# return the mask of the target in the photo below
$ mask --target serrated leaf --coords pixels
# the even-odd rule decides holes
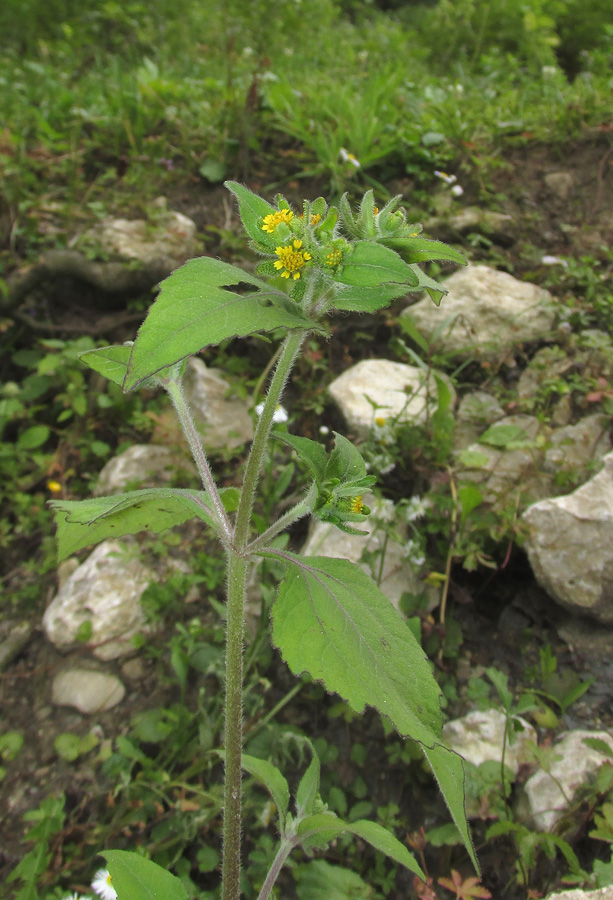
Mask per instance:
[[[125,898],[131,900],[189,900],[188,895],[181,881],[165,869],[135,853],[119,850],[109,850],[101,853],[107,862],[113,886],[119,898]]]
[[[289,307],[286,295],[269,287],[265,282],[231,265],[209,257],[190,260],[161,283],[160,292],[139,332],[131,353],[124,385],[127,392],[157,372],[205,348],[230,338],[271,331],[279,327],[292,328],[309,328],[313,325],[298,312]],[[245,294],[234,293],[228,287],[246,283],[257,288],[256,292]]]
[[[447,244],[439,241],[427,239],[420,236],[414,238],[406,237],[397,237],[385,238],[381,241],[385,246],[395,250],[406,262],[411,264],[435,260],[447,260],[463,265],[467,265],[467,261],[463,254]]]
[[[360,241],[355,244],[352,253],[335,279],[338,283],[362,287],[370,287],[392,283],[404,284],[415,287],[419,284],[419,279],[411,267],[406,263],[392,250],[372,241]]]
[[[242,185],[232,181],[227,181],[223,184],[237,198],[239,205],[239,214],[244,228],[248,235],[257,243],[269,245],[274,248],[275,244],[275,237],[262,230],[260,222],[265,216],[276,213],[274,207]]]
[[[461,758],[443,745],[441,735],[440,692],[424,653],[400,614],[360,567],[346,560],[317,557],[305,559],[278,550],[274,555],[286,562],[288,569],[272,609],[273,641],[294,674],[306,672],[345,699],[354,711],[361,713],[368,704],[390,719],[400,734],[418,741],[423,745],[454,819],[476,865],[464,814],[463,771]]]
[[[271,763],[265,760],[245,754],[242,754],[242,766],[246,771],[264,784],[269,791],[277,808],[282,821],[288,809],[290,798],[289,787],[287,781],[281,772]]]
[[[100,542],[108,538],[116,538],[146,530],[156,533],[184,522],[195,517],[200,517],[209,524],[213,524],[207,512],[208,504],[205,492],[165,488],[139,490],[122,494],[79,501],[53,500],[48,503],[55,511],[58,546],[58,561],[65,559],[84,547]]]

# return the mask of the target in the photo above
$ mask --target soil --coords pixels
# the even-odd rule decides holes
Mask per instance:
[[[55,589],[49,582],[40,597],[40,609],[30,618],[31,634],[25,646],[0,677],[2,731],[19,731],[25,735],[25,746],[14,761],[8,763],[0,798],[0,885],[24,854],[22,817],[50,793],[67,795],[68,824],[53,848],[51,867],[61,865],[60,844],[88,845],[111,786],[102,782],[90,758],[72,763],[60,761],[53,747],[55,736],[67,732],[84,735],[95,725],[106,740],[127,732],[131,717],[137,712],[178,701],[178,689],[167,676],[160,677],[160,663],[141,654],[139,664],[126,671],[122,660],[104,664],[104,671],[118,673],[128,688],[123,704],[110,711],[87,718],[72,709],[51,705],[50,684],[56,672],[72,663],[92,664],[86,648],[62,655],[46,640],[41,627],[41,612]],[[504,569],[473,574],[454,573],[456,592],[455,613],[464,634],[459,656],[444,663],[457,682],[458,698],[447,712],[457,716],[468,710],[467,682],[492,665],[509,675],[511,686],[525,685],[526,668],[538,663],[538,649],[549,643],[560,667],[594,679],[592,687],[561,719],[559,730],[579,727],[598,730],[613,726],[613,665],[610,652],[613,635],[560,611],[536,586],[522,551],[514,549]],[[610,136],[595,134],[591,139],[560,147],[529,144],[507,148],[486,184],[468,162],[456,172],[465,190],[461,205],[479,205],[487,195],[497,210],[514,218],[513,240],[494,243],[498,265],[521,278],[539,268],[534,260],[539,254],[600,256],[613,237],[613,148]],[[387,798],[412,807],[410,818],[417,830],[423,817],[413,805],[415,798],[401,767],[386,765],[386,738],[373,717],[341,724],[322,713],[333,701],[324,699],[313,723],[312,705],[302,703],[300,695],[277,719],[304,727],[311,737],[324,736],[341,747],[337,773],[341,782],[350,740],[369,739],[369,769],[387,772],[373,784],[379,804]],[[190,184],[170,198],[169,205],[193,218],[207,238],[206,250],[210,255],[228,254],[217,232],[236,228],[236,214],[224,188]],[[60,290],[47,292],[45,314],[56,323],[55,336],[75,337],[70,327],[78,320],[92,326],[109,311],[100,308],[100,298],[80,295],[80,307],[67,306]],[[481,851],[485,885],[495,896],[520,896],[509,882],[513,874],[513,862],[508,848],[494,859],[491,842]],[[335,329],[333,352],[327,352],[326,381],[360,357],[360,348],[351,341],[347,324],[343,322]],[[288,690],[293,682],[281,663],[275,658],[265,676]],[[376,322],[368,352],[376,356],[378,342],[385,344],[389,332],[384,314]],[[562,171],[571,175],[566,192],[548,189],[544,176]],[[561,869],[550,863],[539,875],[541,892],[555,883]],[[101,335],[113,341],[129,339],[124,326]],[[286,195],[302,190],[316,197],[318,188],[290,183]],[[174,628],[174,621],[153,640],[162,649]],[[491,257],[491,247],[470,250],[473,261]],[[14,620],[0,622],[0,642],[16,624]],[[271,708],[282,693],[277,687],[266,696],[266,708]],[[408,880],[391,899],[408,896],[413,887]],[[410,183],[401,179],[395,182],[410,200]],[[437,803],[429,786],[420,788],[428,803]],[[316,423],[306,420],[303,433],[313,432]],[[539,251],[529,258],[525,251],[530,245]],[[197,612],[196,604],[191,604],[189,618]],[[584,852],[580,839],[575,849]],[[249,184],[256,191],[263,185]]]

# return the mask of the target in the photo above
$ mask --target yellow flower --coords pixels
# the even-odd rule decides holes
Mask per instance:
[[[58,493],[62,491],[62,485],[58,482],[54,480],[48,480],[46,484],[48,490],[53,493]]]
[[[322,216],[318,213],[314,214],[310,214],[310,224],[313,226],[317,225],[321,220]]]
[[[376,418],[375,416],[375,424],[380,427],[382,427],[385,425],[386,421],[385,417],[381,416],[377,416]]]
[[[286,209],[282,209],[274,213],[265,216],[263,220],[262,230],[268,233],[273,233],[278,225],[282,223],[288,224],[293,217],[293,211]]]
[[[362,501],[362,495],[351,498],[351,512],[355,514],[361,514],[363,509],[364,509],[364,505]]]
[[[337,247],[328,253],[325,258],[325,263],[327,266],[334,267],[340,264],[342,257],[342,253]]]
[[[277,247],[275,252],[279,259],[274,262],[274,267],[280,271],[281,277],[288,278],[292,277],[295,281],[300,278],[300,269],[303,268],[307,261],[311,260],[311,254],[306,251],[302,250],[302,240],[294,240],[291,245]]]

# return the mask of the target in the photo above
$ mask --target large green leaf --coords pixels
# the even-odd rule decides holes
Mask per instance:
[[[101,853],[107,862],[112,881],[112,886],[121,900],[170,900],[189,900],[187,892],[180,880],[165,869],[149,860],[133,852],[118,850],[108,850]]]
[[[317,482],[321,482],[323,479],[327,461],[327,454],[325,446],[308,438],[297,436],[286,432],[276,431],[272,434],[277,438],[288,444],[295,450],[299,457],[306,465],[314,478]]]
[[[273,330],[279,327],[292,328],[310,328],[313,324],[290,306],[286,295],[269,287],[265,282],[231,265],[209,257],[190,260],[162,282],[160,292],[139,332],[132,351],[124,384],[125,391],[132,389],[152,375],[186,357],[197,353],[205,347],[218,344],[225,339]],[[229,285],[250,284],[259,290],[248,294],[231,292]]]
[[[190,518],[199,517],[212,525],[206,494],[200,491],[165,488],[139,490],[116,495],[79,501],[53,500],[49,503],[55,511],[58,546],[58,561],[65,559],[77,551],[91,544],[98,543],[108,538],[116,538],[145,530],[156,532],[181,524]]]
[[[124,382],[132,349],[132,344],[114,345],[84,352],[78,357],[92,369],[105,377],[112,382],[121,386]]]
[[[354,245],[354,249],[340,273],[334,280],[343,284],[361,287],[372,287],[392,283],[398,283],[413,286],[418,285],[418,278],[410,266],[401,259],[399,255],[390,249],[372,241],[359,241]]]
[[[473,854],[465,819],[461,758],[444,746],[441,735],[440,692],[424,653],[401,615],[362,569],[349,561],[324,557],[301,558],[284,551],[275,551],[275,556],[287,563],[287,571],[272,609],[273,641],[294,674],[308,673],[325,684],[326,688],[341,695],[360,714],[368,704],[389,718],[402,736],[410,737],[424,745],[456,824],[460,827],[469,852]]]

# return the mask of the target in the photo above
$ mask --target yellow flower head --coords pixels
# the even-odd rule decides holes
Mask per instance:
[[[325,264],[330,267],[334,267],[340,264],[342,260],[342,252],[337,247],[328,253],[325,258]]]
[[[46,484],[48,490],[53,493],[60,493],[62,490],[62,485],[58,481],[54,480],[48,480]]]
[[[380,427],[382,427],[385,425],[386,421],[385,417],[381,416],[377,416],[376,418],[375,416],[375,424]]]
[[[277,247],[275,252],[279,259],[274,262],[274,267],[280,271],[281,277],[288,278],[292,277],[295,281],[300,278],[300,269],[312,258],[310,253],[302,249],[302,240],[294,240],[290,245]]]
[[[362,495],[351,498],[351,512],[355,514],[361,514],[363,509],[364,509],[364,505],[362,501]]]
[[[293,217],[293,211],[286,209],[282,209],[274,213],[265,216],[263,220],[262,230],[268,233],[273,233],[278,225],[282,223],[288,224]]]
[[[313,226],[317,225],[320,222],[322,217],[320,213],[310,214],[310,224]]]

